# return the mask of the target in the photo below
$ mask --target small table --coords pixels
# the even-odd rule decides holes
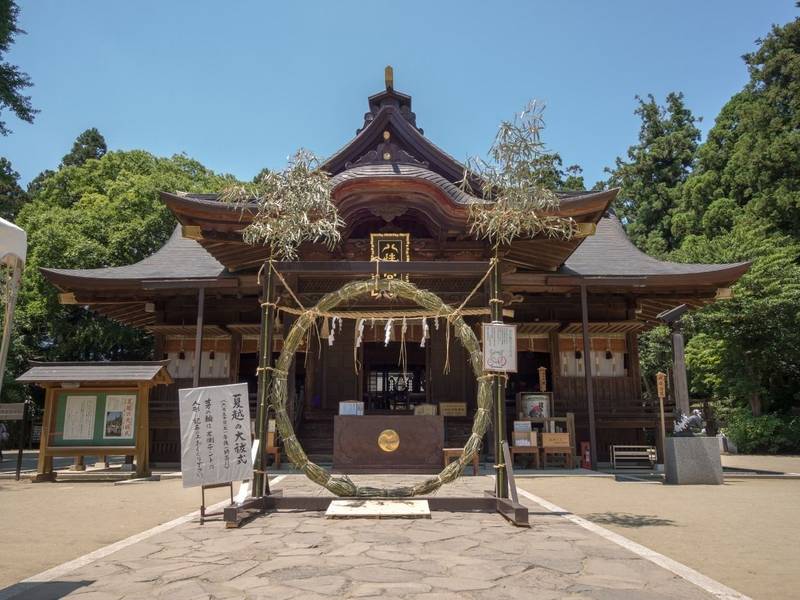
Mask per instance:
[[[443,462],[445,468],[450,463],[452,459],[457,459],[462,453],[464,449],[462,448],[443,448]],[[473,475],[476,476],[479,474],[479,457],[477,451],[473,456],[472,462],[473,468]]]
[[[509,449],[511,453],[512,461],[514,460],[517,454],[528,455],[532,455],[534,460],[535,468],[540,468],[540,449],[536,446],[511,446]]]

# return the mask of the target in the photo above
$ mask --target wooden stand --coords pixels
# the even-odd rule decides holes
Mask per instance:
[[[205,485],[201,486],[201,496],[200,519],[200,524],[202,525],[208,517],[215,517],[220,516],[224,518],[224,510],[210,513],[206,512],[205,490],[212,489],[228,486],[230,489],[230,495],[231,505],[234,505],[233,482],[224,483]]]

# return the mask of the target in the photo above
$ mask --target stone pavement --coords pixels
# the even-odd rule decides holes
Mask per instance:
[[[239,529],[224,529],[221,523],[187,523],[139,542],[38,587],[19,583],[20,598],[39,600],[64,597],[83,600],[184,599],[258,599],[405,598],[419,600],[484,599],[669,599],[707,599],[713,596],[668,571],[531,503],[531,529],[514,528],[498,514],[434,512],[431,520],[330,520],[315,512],[280,512],[258,517]],[[464,477],[439,492],[448,495],[480,494],[493,486],[490,477]],[[290,494],[327,493],[300,475],[289,475],[275,486]],[[364,476],[361,481],[384,484],[398,481],[387,476]]]

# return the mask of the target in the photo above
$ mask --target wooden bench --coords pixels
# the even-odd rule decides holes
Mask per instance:
[[[464,450],[463,448],[443,448],[443,461],[444,467],[447,467],[450,462],[454,459],[458,459]],[[473,456],[472,462],[473,468],[473,475],[477,476],[479,473],[479,456],[477,452]]]
[[[545,433],[541,434],[542,442],[543,467],[548,467],[548,457],[552,455],[564,456],[564,463],[566,468],[574,468],[574,450],[570,442],[570,433]]]
[[[655,447],[649,446],[615,445],[611,445],[610,450],[611,461],[613,469],[634,468],[648,468],[652,469],[657,460],[657,453]]]

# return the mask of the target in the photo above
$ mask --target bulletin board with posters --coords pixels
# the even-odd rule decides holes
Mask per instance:
[[[55,428],[52,434],[50,446],[135,446],[138,389],[120,390],[109,391],[62,390],[57,396],[56,401]]]

